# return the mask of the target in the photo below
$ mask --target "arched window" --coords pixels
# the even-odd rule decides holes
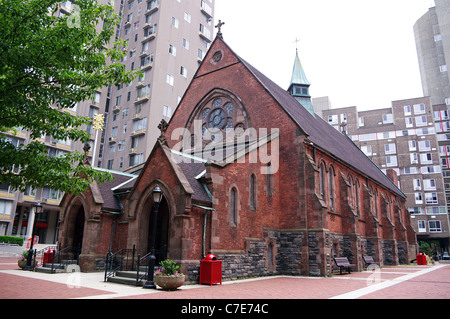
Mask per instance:
[[[325,195],[325,174],[323,165],[320,165],[319,168],[319,190],[322,197]]]
[[[359,203],[359,184],[357,180],[355,179],[354,185],[355,195],[355,209],[357,214],[359,215],[359,208],[360,210]]]
[[[334,176],[332,168],[330,167],[328,174],[328,178],[329,194],[329,207],[331,210],[334,206]]]
[[[254,174],[251,174],[250,179],[250,208],[254,210],[256,209],[256,192],[255,187],[256,179]]]
[[[230,223],[232,224],[236,224],[237,210],[237,204],[236,199],[237,193],[235,188],[233,188],[231,189],[230,200]]]

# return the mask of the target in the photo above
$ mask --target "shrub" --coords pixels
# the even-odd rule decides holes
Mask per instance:
[[[0,243],[16,244],[20,246],[24,245],[23,244],[23,241],[24,239],[20,237],[8,236],[0,236]]]

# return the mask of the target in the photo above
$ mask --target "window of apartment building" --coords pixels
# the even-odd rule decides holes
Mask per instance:
[[[211,31],[206,27],[202,24],[200,24],[199,30],[206,38],[210,39],[211,35]]]
[[[415,104],[414,107],[414,113],[417,114],[424,114],[426,113],[425,104],[421,103],[422,104]]]
[[[416,134],[417,136],[430,135],[435,134],[436,132],[435,128],[431,127],[424,127],[426,128],[416,129]]]
[[[397,156],[386,156],[386,166],[391,167],[398,166],[397,161]]]
[[[172,22],[172,26],[178,29],[179,26],[179,22],[177,18],[173,17],[172,16],[171,24]]]
[[[127,19],[126,22],[131,22],[132,20],[133,14],[131,13],[127,15]]]
[[[443,73],[448,71],[447,65],[441,65],[440,68],[440,72]]]
[[[184,15],[184,20],[189,23],[191,23],[191,16],[190,14],[185,12]]]
[[[411,110],[411,106],[409,105],[405,105],[404,108],[404,115],[406,116],[410,116],[412,114]]]
[[[341,122],[346,122],[347,120],[347,114],[345,113],[341,114],[340,113]]]
[[[172,86],[174,86],[174,77],[172,75],[168,74],[167,73],[166,79],[166,83]]]
[[[148,27],[145,27],[144,30],[144,37],[148,37],[148,36],[152,35],[157,32],[157,24],[155,24]]]
[[[141,139],[137,136],[138,137],[132,137],[131,140],[131,148],[136,149],[134,148],[138,148],[139,143],[139,139]]]
[[[57,200],[60,200],[64,194],[65,193],[59,190],[51,189],[50,187],[46,186],[42,189],[42,198]]]
[[[150,84],[147,85],[142,87],[141,87],[137,89],[137,99],[142,98],[150,95]]]
[[[445,98],[445,103],[447,106],[450,105],[450,98]]]
[[[107,168],[108,170],[112,170],[113,169],[113,165],[114,161],[115,160],[111,159],[109,161],[108,159]]]
[[[383,114],[382,117],[383,124],[389,124],[393,123],[393,114]]]
[[[432,154],[430,153],[423,153],[425,154],[420,154],[421,165],[422,164],[432,164],[433,162],[432,158]]]
[[[359,125],[359,127],[364,127],[365,123],[364,121],[364,117],[359,117],[358,119],[359,123],[358,121]]]
[[[125,140],[120,140],[118,143],[118,151],[123,151],[125,148]]]
[[[153,63],[154,59],[154,54],[152,53],[153,54],[149,54],[143,57],[141,57],[140,63],[140,67],[146,66],[147,65]]]
[[[129,167],[130,166],[135,166],[140,164],[143,163],[144,159],[144,155],[145,154],[142,153],[138,154],[130,155]]]
[[[109,152],[110,154],[115,153],[116,149],[116,144],[111,144],[109,147]]]
[[[408,140],[409,150],[410,151],[416,151],[417,149],[417,144],[415,140],[410,140],[409,142]]]
[[[183,38],[182,41],[182,45],[185,49],[189,50],[189,41],[187,39]]]
[[[171,44],[169,46],[169,53],[173,55],[174,56],[176,56],[176,47]]]
[[[435,233],[442,232],[441,222],[438,220],[430,220],[428,221],[429,231],[431,233]]]
[[[372,146],[370,145],[363,145],[365,146],[361,146],[361,151],[367,156],[371,156],[372,154]]]
[[[409,209],[408,207],[408,212],[411,214],[424,214],[424,208],[422,207],[410,207]]]
[[[332,125],[338,124],[338,115],[329,115],[328,118],[328,122],[331,126]]]
[[[449,158],[442,158],[441,160],[441,164],[442,168],[446,169],[449,168],[450,168],[450,163]]]
[[[432,190],[436,190],[436,183],[435,179],[424,179],[423,182],[424,186],[424,190],[428,191]]]
[[[396,152],[396,144],[394,143],[390,143],[392,144],[385,144],[384,146],[385,150],[385,154],[395,154]]]
[[[206,54],[203,50],[199,49],[198,50],[198,58],[201,60],[203,60]]]
[[[123,126],[123,133],[124,135],[127,131],[127,123],[124,123]]]
[[[421,173],[424,174],[441,173],[441,167],[439,166],[424,166],[422,167],[421,168]]]
[[[128,26],[124,28],[125,35],[128,35],[129,34],[131,30],[131,26]]]
[[[413,164],[417,164],[419,163],[418,154],[416,153],[410,153],[410,163]]]
[[[117,137],[118,129],[117,125],[116,127],[113,127],[112,129],[111,136],[112,138]]]
[[[436,132],[449,132],[450,130],[450,122],[438,122],[440,123],[435,123],[435,126]]]
[[[423,204],[423,200],[422,193],[415,193],[415,203],[418,204]]]
[[[147,118],[143,118],[143,119],[136,121],[134,121],[133,126],[133,131],[139,131],[146,128],[147,126]]]
[[[128,117],[129,111],[129,107],[127,107],[123,109],[122,112],[122,117],[123,119],[127,117]]]
[[[411,117],[407,117],[406,119],[405,117],[405,123],[407,128],[413,127],[413,119]]]
[[[447,209],[444,205],[444,207],[432,206],[434,207],[426,207],[426,214],[429,215],[446,214],[447,214]]]
[[[124,158],[122,157],[120,157],[119,162],[119,168],[123,168],[123,166]]]
[[[165,105],[164,106],[163,111],[163,115],[166,117],[170,118],[172,115],[172,111],[170,107]]]
[[[377,133],[369,133],[367,134],[362,134],[359,136],[359,140],[363,142],[364,141],[372,141],[377,140]]]
[[[441,41],[442,39],[442,38],[441,34],[438,34],[434,35],[434,41],[437,42]]]
[[[116,101],[115,106],[120,106],[121,104],[121,95],[120,95],[116,97]]]
[[[425,116],[417,116],[419,117],[415,117],[416,125],[416,126],[420,127],[421,126],[426,126],[427,124],[427,117]]]
[[[447,110],[444,110],[440,111],[436,111],[433,113],[434,117],[434,120],[437,121],[448,120],[449,118],[449,112]]]
[[[428,204],[438,204],[438,197],[437,193],[425,193],[425,203]]]
[[[419,147],[419,151],[421,152],[426,151],[430,151],[431,149],[431,142],[428,140],[424,140],[426,141],[419,141],[418,143]]]
[[[180,73],[183,77],[187,77],[187,69],[183,66],[181,66],[180,69]]]
[[[416,190],[421,190],[421,183],[420,179],[413,179],[413,189]]]
[[[419,220],[418,223],[418,231],[419,233],[423,233],[427,232],[426,225],[426,224],[425,220]]]

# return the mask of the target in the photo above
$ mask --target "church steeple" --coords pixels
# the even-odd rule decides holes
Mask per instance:
[[[314,116],[315,115],[309,92],[310,83],[307,79],[298,54],[298,50],[297,48],[296,55],[290,85],[288,90],[291,95],[296,98],[298,102]]]

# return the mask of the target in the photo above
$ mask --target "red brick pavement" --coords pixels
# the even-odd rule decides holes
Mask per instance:
[[[384,267],[380,273],[368,271],[343,275],[336,275],[330,278],[284,277],[267,278],[258,280],[231,282],[213,286],[188,286],[174,292],[152,291],[147,292],[135,287],[131,288],[125,293],[117,293],[109,288],[113,287],[117,290],[117,284],[105,283],[102,289],[95,289],[84,287],[70,290],[66,284],[50,281],[53,275],[48,275],[49,280],[32,278],[19,271],[9,271],[17,268],[17,258],[10,258],[0,257],[0,299],[39,299],[101,298],[148,299],[185,299],[189,300],[198,299],[231,299],[235,300],[252,299],[325,299],[334,297],[353,292],[352,298],[373,299],[450,299],[450,265],[428,266],[410,266]],[[388,287],[370,292],[366,292],[367,287],[376,282],[391,284]],[[402,282],[406,277],[415,274],[421,274]],[[427,269],[433,270],[422,274]],[[99,274],[99,282],[102,276]]]

